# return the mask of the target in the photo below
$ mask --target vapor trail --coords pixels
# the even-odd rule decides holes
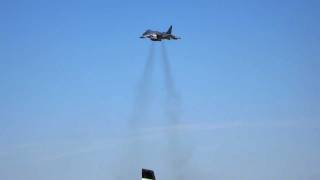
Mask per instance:
[[[174,125],[179,123],[180,113],[180,97],[176,89],[174,79],[171,70],[170,62],[169,61],[166,48],[164,43],[161,43],[162,60],[163,64],[164,73],[165,79],[165,86],[167,97],[167,111],[170,125]]]
[[[154,63],[155,65],[154,58],[154,44],[153,42],[150,46],[148,58],[144,68],[143,75],[138,85],[137,93],[136,96],[134,104],[134,108],[132,118],[130,121],[130,123],[133,127],[137,127],[141,122],[146,114],[148,106],[149,104],[150,106],[151,96],[151,91],[152,77],[154,69]]]
[[[134,107],[134,111],[129,123],[129,135],[137,135],[139,132],[139,127],[140,127],[145,123],[146,119],[146,114],[148,110],[148,106],[150,105],[151,93],[152,77],[154,69],[155,60],[154,59],[154,44],[153,42],[150,46],[149,50],[149,54],[145,65],[142,77],[138,85],[138,89],[135,101]],[[130,147],[129,154],[128,152],[129,158],[132,162],[130,164],[132,165],[131,169],[134,169],[134,167],[139,167],[138,164],[141,160],[143,158],[141,155],[141,150],[143,143],[139,141],[135,142],[137,143],[133,143]]]
[[[136,137],[139,133],[139,127],[145,123],[146,119],[146,114],[148,111],[148,106],[150,105],[151,97],[151,93],[152,77],[154,69],[155,60],[154,59],[154,43],[152,43],[149,48],[149,52],[142,76],[138,84],[136,95],[133,106],[133,111],[128,123],[128,129],[126,133],[131,137]],[[115,162],[113,169],[114,169],[113,173],[114,179],[118,180],[125,179],[129,177],[135,177],[139,176],[140,169],[142,165],[143,159],[144,158],[142,154],[143,143],[139,140],[133,143],[125,144],[122,149],[124,154],[118,160],[118,162]]]
[[[176,127],[180,124],[180,97],[178,92],[176,89],[174,80],[171,69],[170,63],[168,57],[166,48],[164,43],[161,44],[162,60],[164,73],[166,94],[167,94],[167,103],[166,110],[169,126]],[[173,179],[185,179],[186,170],[188,169],[189,158],[188,156],[189,154],[187,150],[182,147],[181,140],[181,134],[178,129],[174,129],[173,131],[169,131],[168,136],[168,158],[169,158],[167,163],[169,163],[168,167],[171,167],[167,170],[171,173]]]

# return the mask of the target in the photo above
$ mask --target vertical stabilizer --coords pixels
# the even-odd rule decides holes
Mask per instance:
[[[171,34],[172,32],[172,25],[171,25],[166,33],[167,34]]]
[[[142,169],[142,180],[156,180],[154,173],[152,170],[144,169]]]

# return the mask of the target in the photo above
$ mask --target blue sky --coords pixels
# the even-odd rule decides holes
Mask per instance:
[[[183,171],[186,180],[198,178],[227,180],[236,179],[282,179],[295,180],[320,178],[320,121],[320,94],[319,72],[320,47],[319,2],[310,0],[258,1],[170,1],[51,1],[5,1],[0,1],[0,17],[1,21],[0,44],[0,180],[35,179],[120,179],[119,171],[130,178],[139,178],[140,166],[156,169],[159,179],[173,179],[171,161],[170,157],[180,153],[177,162],[183,164],[175,171]],[[183,38],[178,41],[165,42],[176,88],[181,97],[181,124],[167,127],[164,114],[165,91],[161,60],[160,44],[155,44],[155,66],[152,84],[152,97],[150,117],[151,125],[140,129],[132,134],[127,125],[133,110],[138,84],[141,78],[151,42],[138,38],[144,30],[149,29],[164,31],[173,24],[173,32]],[[171,152],[168,146],[168,134],[179,129],[181,152]],[[143,154],[139,165],[128,165],[134,158],[136,152]]]

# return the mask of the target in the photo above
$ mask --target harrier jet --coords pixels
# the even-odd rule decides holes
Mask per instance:
[[[144,169],[142,169],[142,180],[156,180],[154,173],[152,170]]]
[[[165,40],[169,40],[173,39],[176,40],[181,38],[179,37],[174,36],[176,35],[171,34],[172,32],[172,26],[170,26],[167,32],[163,32],[148,30],[144,32],[140,38],[148,38],[153,41],[161,41],[167,39]]]

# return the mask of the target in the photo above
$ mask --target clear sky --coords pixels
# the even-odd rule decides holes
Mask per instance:
[[[75,179],[79,180],[140,179],[140,166],[129,165],[138,156],[142,167],[155,169],[159,179],[174,179],[173,171],[177,171],[183,179],[256,180],[309,180],[320,179],[320,22],[320,3],[316,0],[279,0],[260,1],[256,0],[240,1],[236,0],[218,1],[111,1],[105,0],[77,1],[1,0],[0,5],[0,168],[0,180],[64,180]],[[168,125],[163,114],[165,107],[164,79],[161,64],[161,47],[159,43],[155,44],[155,62],[151,88],[152,101],[148,119],[153,122],[132,133],[129,125],[138,88],[148,56],[150,41],[138,38],[145,29],[165,31],[173,24],[173,33],[183,38],[178,41],[170,41],[165,43],[176,88],[179,93],[181,108],[180,124]],[[180,138],[172,149],[169,134],[178,129]]]

